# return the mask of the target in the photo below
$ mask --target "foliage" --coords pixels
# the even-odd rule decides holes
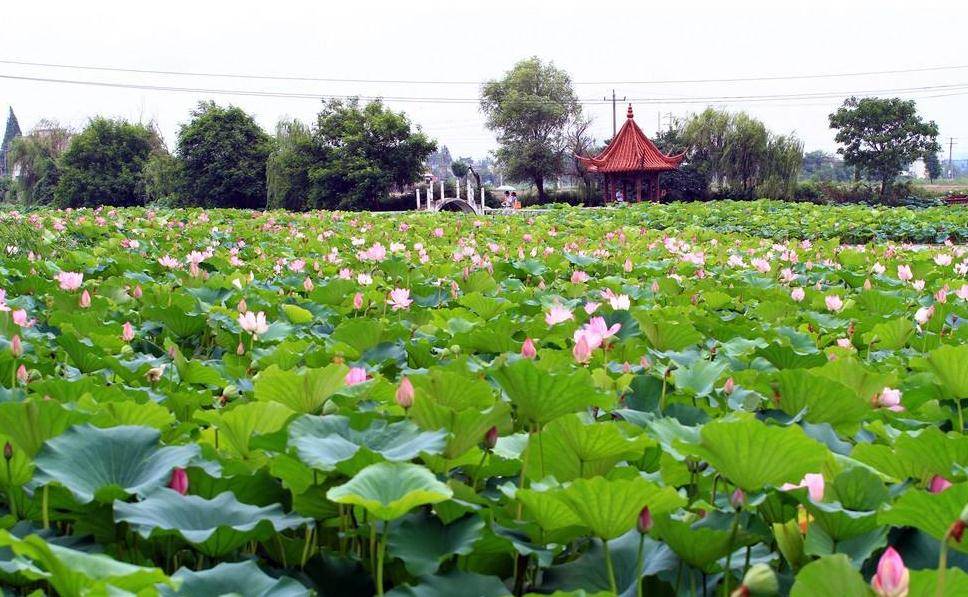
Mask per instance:
[[[192,113],[192,120],[179,129],[176,152],[182,162],[183,200],[186,204],[214,207],[259,208],[266,206],[266,163],[271,147],[271,139],[259,126],[252,116],[235,106],[222,107],[212,102],[201,102]]]
[[[97,117],[90,121],[86,128],[73,137],[59,161],[59,175],[54,191],[54,202],[61,207],[73,207],[107,205],[129,206],[143,204],[146,198],[143,176],[143,171],[152,149],[152,132],[144,125]]]
[[[12,181],[10,190],[11,199],[26,206],[45,205],[53,202],[54,192],[59,176],[58,159],[67,148],[73,133],[54,122],[42,121],[30,134],[14,139],[7,154],[8,164],[18,170],[18,177]]]
[[[837,150],[844,158],[845,162],[880,182],[882,198],[887,195],[891,183],[899,172],[912,162],[930,153],[936,153],[941,149],[937,142],[938,126],[932,121],[925,122],[918,114],[914,100],[851,97],[834,113],[830,115],[830,127],[837,130],[836,141],[843,145]]]
[[[534,183],[540,202],[546,201],[544,181],[562,170],[569,126],[579,118],[580,106],[568,74],[551,63],[544,64],[537,56],[519,62],[499,80],[487,81],[482,88],[481,108],[486,117],[486,126],[496,132],[501,146],[496,155],[507,178],[514,180],[527,180]]]

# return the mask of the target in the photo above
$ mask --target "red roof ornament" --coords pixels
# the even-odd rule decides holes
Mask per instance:
[[[632,105],[629,104],[626,121],[612,141],[601,153],[594,157],[577,156],[589,171],[595,173],[634,172],[654,172],[676,170],[685,157],[685,152],[671,156],[663,153],[646,136],[634,121]]]

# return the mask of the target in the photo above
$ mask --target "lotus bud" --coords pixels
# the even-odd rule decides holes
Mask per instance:
[[[651,290],[653,294],[658,294],[660,290],[660,288],[657,282],[658,281],[653,281],[651,285]]]
[[[187,493],[189,485],[189,481],[185,469],[181,468],[174,468],[171,477],[168,487],[182,495]]]
[[[627,274],[628,273],[632,272],[633,268],[633,264],[630,258],[627,258],[624,263],[624,270]]]
[[[141,299],[143,295],[143,291],[141,286],[137,284],[132,293],[133,298],[137,299]]]
[[[640,534],[648,534],[652,529],[654,522],[650,510],[648,506],[644,506],[640,512],[637,519],[637,529]]]
[[[647,370],[651,367],[651,363],[649,359],[646,355],[643,355],[640,360],[640,364],[643,368]]]
[[[732,377],[731,377],[726,380],[722,389],[724,394],[729,395],[734,391],[735,387],[735,383]]]
[[[865,279],[863,286],[864,291],[865,290],[871,290],[872,286],[872,285],[869,279]]]
[[[160,366],[151,368],[146,372],[145,376],[148,381],[153,384],[157,383],[162,377],[164,375],[165,365]]]
[[[743,508],[745,504],[746,500],[746,496],[742,489],[738,488],[731,494],[730,501],[731,506],[736,510],[739,510]]]
[[[586,339],[583,334],[573,348],[573,356],[576,362],[583,364],[589,362],[592,352]]]
[[[236,397],[239,393],[238,387],[230,384],[223,388],[222,392],[222,396],[226,398],[232,398]]]
[[[631,373],[632,369],[631,364],[627,361],[626,360],[623,364],[622,369],[623,373]]]
[[[494,449],[495,446],[498,439],[498,430],[496,426],[491,426],[485,434],[484,439],[484,445],[485,449],[489,451]]]
[[[80,298],[79,304],[81,308],[89,308],[91,304],[91,297],[89,292],[85,289],[82,294]]]
[[[521,349],[521,356],[528,359],[534,359],[536,356],[536,348],[532,339],[530,338],[526,338]]]
[[[21,364],[16,371],[16,376],[18,380],[22,383],[26,383],[29,379],[29,375],[27,370],[25,366]]]
[[[306,292],[310,292],[314,289],[314,285],[310,277],[307,276],[304,280],[303,283],[303,287]]]
[[[965,529],[968,528],[968,505],[967,503],[961,512],[958,520],[952,524],[948,531],[948,535],[957,542],[960,543],[962,539]]]
[[[759,595],[766,596],[778,594],[779,589],[779,585],[777,577],[773,569],[768,565],[764,563],[758,563],[751,566],[745,575],[742,584],[732,593],[732,597],[745,597],[751,595]]]
[[[353,306],[355,310],[360,310],[363,306],[363,297],[362,293],[358,292],[354,295],[353,302]]]
[[[398,405],[405,409],[409,409],[412,406],[414,398],[414,387],[408,378],[403,377],[395,393],[395,400]]]
[[[888,547],[881,556],[878,562],[876,572],[871,581],[875,594],[881,597],[898,597],[907,596],[909,589],[909,572],[901,557],[893,547]]]
[[[934,475],[931,479],[929,483],[929,491],[932,493],[940,493],[945,490],[952,486],[952,483],[943,477],[939,475]]]
[[[241,340],[237,346],[236,353],[239,357],[245,354],[245,347]]]
[[[13,454],[13,445],[8,441],[4,444],[3,453],[4,459],[8,461],[12,460]]]
[[[21,340],[19,335],[15,334],[11,340],[10,347],[11,353],[14,358],[19,358],[23,353],[23,348]]]
[[[123,324],[122,335],[122,339],[126,342],[130,342],[134,339],[135,335],[134,330],[130,322],[126,322]]]
[[[240,313],[244,313],[248,311],[247,304],[244,298],[238,302],[237,309]]]
[[[176,346],[172,345],[168,347],[167,352],[168,357],[172,360],[174,360],[178,354]]]

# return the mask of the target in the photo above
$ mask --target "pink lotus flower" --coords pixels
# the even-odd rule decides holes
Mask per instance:
[[[590,315],[599,309],[600,303],[594,302],[586,302],[583,308],[586,314]]]
[[[307,276],[304,280],[303,283],[303,287],[306,292],[310,292],[314,289],[314,285],[311,278]]]
[[[952,483],[940,475],[935,475],[930,479],[928,490],[932,493],[940,493],[952,486]]]
[[[78,289],[83,284],[84,273],[68,272],[60,272],[54,277],[59,283],[60,288],[67,291],[73,291]]]
[[[732,377],[731,377],[726,380],[722,389],[724,394],[729,395],[735,390],[735,383]]]
[[[918,309],[915,313],[914,318],[918,324],[923,325],[927,324],[933,315],[935,311],[934,305],[931,305],[927,307],[922,307]]]
[[[872,266],[871,271],[876,274],[879,275],[883,274],[886,270],[884,266],[877,262],[874,262],[876,263]]]
[[[158,263],[163,267],[170,269],[181,269],[181,262],[167,254],[166,255],[158,259]]]
[[[792,289],[790,295],[792,299],[797,302],[801,302],[805,296],[805,292],[803,288],[798,287]]]
[[[828,310],[833,312],[837,312],[841,310],[844,305],[842,299],[837,295],[829,295],[825,297],[825,304]]]
[[[590,350],[594,350],[600,347],[605,340],[615,335],[621,328],[621,324],[617,323],[609,327],[603,317],[595,317],[590,319],[588,323],[574,333],[573,340],[577,343],[583,338]]]
[[[887,408],[889,410],[897,412],[903,411],[904,407],[900,405],[902,394],[901,390],[888,387],[884,387],[882,391],[873,397],[872,402],[875,407]]]
[[[837,345],[842,348],[852,348],[852,341],[848,338],[839,338],[835,341]]]
[[[127,342],[131,342],[135,337],[135,333],[132,324],[129,322],[124,322],[122,329],[122,337],[123,341]]]
[[[572,320],[574,316],[571,310],[555,303],[546,314],[545,321],[548,326],[552,326],[565,321]]]
[[[573,356],[576,362],[583,364],[589,362],[592,352],[592,351],[586,339],[585,335],[581,335],[578,340],[573,349]]]
[[[168,487],[182,495],[187,493],[189,486],[189,481],[185,469],[181,468],[175,468],[172,472]]]
[[[439,227],[433,230],[433,236],[437,238],[443,237],[444,233],[443,229]]]
[[[628,310],[630,307],[630,296],[623,294],[609,298],[609,303],[613,310]]]
[[[888,547],[880,557],[875,574],[871,581],[872,588],[878,597],[907,597],[909,590],[909,572],[901,557],[893,547]]]
[[[897,277],[902,281],[908,281],[913,278],[913,274],[911,269],[909,265],[899,265],[897,268]]]
[[[238,323],[243,330],[257,336],[265,333],[269,328],[266,318],[265,313],[261,311],[257,313],[250,311],[246,311],[245,313],[238,316]]]
[[[407,377],[403,377],[395,393],[395,402],[404,409],[409,409],[413,403],[415,395],[415,391],[413,385]]]
[[[79,302],[79,306],[82,308],[89,308],[91,305],[91,297],[89,292],[85,289],[82,293]]]
[[[949,254],[940,253],[934,256],[934,262],[940,266],[949,266],[952,262],[952,256]]]
[[[925,285],[925,281],[923,279],[919,279],[912,282],[912,287],[919,292],[924,290]]]
[[[578,284],[586,282],[591,278],[585,271],[577,270],[572,273],[570,280],[573,283]]]
[[[14,309],[11,314],[13,323],[20,327],[30,327],[30,323],[28,320],[26,311],[23,309]]]
[[[367,376],[366,369],[361,367],[354,367],[349,370],[344,379],[345,384],[348,386],[352,386],[367,381]]]
[[[799,483],[795,485],[788,483],[783,484],[779,489],[783,491],[805,487],[808,489],[808,495],[812,501],[819,502],[823,500],[825,489],[825,482],[822,474],[814,473],[807,473]]]
[[[535,344],[531,338],[526,338],[522,346],[521,351],[521,356],[528,359],[534,359],[537,354]]]
[[[413,302],[410,298],[410,293],[409,289],[404,289],[396,288],[390,292],[387,304],[395,311],[408,309]]]

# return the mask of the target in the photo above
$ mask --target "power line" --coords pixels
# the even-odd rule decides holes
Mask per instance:
[[[95,71],[180,76],[311,82],[400,84],[418,85],[422,84],[439,85],[480,85],[482,81],[456,80],[375,79],[326,77],[316,76],[254,74],[133,68],[23,61],[24,60],[0,59],[0,64]],[[649,80],[617,81],[575,81],[575,85],[636,85],[722,83],[789,80],[821,79],[919,73],[968,69],[968,65],[949,65],[870,71],[784,75],[770,75],[716,78]]]

